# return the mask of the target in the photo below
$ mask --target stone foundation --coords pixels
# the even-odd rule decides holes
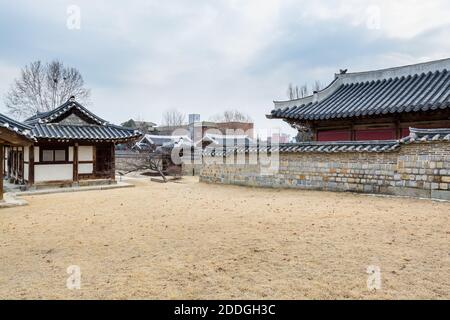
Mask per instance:
[[[310,189],[317,190],[357,192],[407,196],[450,200],[450,143],[441,141],[400,145],[402,147],[393,152],[334,152],[330,153],[320,152],[299,152],[289,153],[283,152],[279,154],[279,171],[270,175],[262,174],[260,164],[204,164],[200,174],[200,181],[212,183],[217,183],[264,187]],[[208,155],[205,163],[211,163],[212,157]]]

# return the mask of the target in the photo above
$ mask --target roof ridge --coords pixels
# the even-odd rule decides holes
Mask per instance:
[[[302,105],[321,101],[333,93],[342,85],[362,83],[373,81],[393,79],[396,77],[400,78],[417,75],[426,74],[429,72],[446,72],[450,71],[450,58],[444,58],[446,59],[434,60],[420,63],[366,71],[349,73],[343,73],[335,74],[334,80],[326,87],[309,96],[291,100],[273,101],[275,108],[279,108],[287,106]]]
[[[32,116],[25,120],[25,123],[29,123],[32,124],[36,122],[47,122],[52,120],[60,116],[69,111],[73,108],[77,108],[79,110],[84,114],[96,122],[100,124],[105,124],[109,122],[101,118],[86,108],[78,102],[73,98],[71,98],[56,108],[42,113],[38,113]]]
[[[313,141],[297,143],[291,143],[272,145],[267,144],[263,145],[259,144],[241,145],[229,147],[224,150],[222,146],[218,147],[206,147],[203,153],[204,155],[219,156],[236,152],[240,153],[259,152],[286,152],[290,153],[299,152],[319,152],[323,153],[352,152],[374,152],[379,153],[396,151],[404,145],[415,143],[446,142],[450,142],[450,129],[445,128],[431,129],[424,129],[410,128],[410,135],[401,139],[395,140],[382,140],[360,141],[337,141],[321,142]]]

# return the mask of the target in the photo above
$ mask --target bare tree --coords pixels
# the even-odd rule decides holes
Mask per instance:
[[[180,112],[175,109],[170,109],[172,110],[168,110],[163,113],[162,125],[164,126],[173,127],[179,126],[185,124],[185,118],[186,118],[185,114],[184,114]]]
[[[308,95],[308,88],[307,84],[305,84],[300,87],[299,98],[302,98]]]
[[[44,64],[40,61],[33,62],[22,68],[20,77],[16,79],[10,89],[5,96],[4,100],[9,114],[18,119],[22,119],[40,112],[50,111],[67,101],[71,96],[75,96],[78,101],[85,104],[89,102],[90,90],[84,87],[84,81],[79,71],[75,68],[65,66],[60,62],[56,60],[49,63]]]
[[[288,86],[287,93],[288,98],[291,100],[302,98],[308,95],[308,88],[306,84],[303,85],[299,87],[300,86],[293,86],[291,82]]]
[[[313,91],[319,91],[323,89],[323,85],[320,81],[316,80],[313,85]]]
[[[216,115],[211,118],[211,120],[218,122],[252,122],[252,120],[250,116],[242,112],[235,109],[230,109],[225,111],[221,114]]]
[[[295,98],[295,91],[293,86],[292,83],[289,83],[287,91],[287,95],[290,100],[296,99]]]

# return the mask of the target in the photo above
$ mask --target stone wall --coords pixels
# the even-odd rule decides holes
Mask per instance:
[[[185,176],[199,176],[202,166],[201,164],[197,164],[183,163],[182,166],[182,174]]]
[[[250,186],[293,188],[335,191],[343,191],[397,195],[450,200],[450,143],[443,141],[402,145],[397,151],[387,152],[338,152],[334,153],[316,152],[312,153],[300,152],[279,154],[279,169],[277,173],[270,175],[261,174],[260,164],[204,164],[200,174],[200,181],[214,183],[232,184]],[[211,156],[206,159],[206,163],[211,163]]]
[[[119,171],[127,171],[135,169],[135,168],[143,165],[146,164],[147,160],[146,161],[147,155],[145,154],[141,154],[133,152],[120,152],[116,151],[115,158],[115,169]]]

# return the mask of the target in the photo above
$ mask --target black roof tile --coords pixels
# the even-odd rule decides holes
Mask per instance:
[[[25,120],[25,124],[30,130],[32,135],[37,139],[64,140],[79,140],[112,141],[124,141],[140,137],[141,133],[137,130],[111,124],[91,112],[73,99],[69,99],[66,103],[51,111],[38,114]],[[74,109],[76,109],[90,119],[88,124],[71,124],[55,122],[71,112]]]
[[[427,66],[427,64],[420,65],[415,69],[410,66],[371,72],[340,75],[336,75],[335,81],[322,91],[322,98],[314,100],[313,96],[300,99],[275,103],[276,108],[271,111],[269,118],[276,118],[298,120],[318,120],[337,119],[364,116],[374,116],[392,113],[414,112],[450,108],[450,59],[446,59]],[[412,74],[405,74],[406,67],[413,71],[422,70],[426,71]],[[383,79],[383,73],[380,77],[382,71],[386,71],[387,76]],[[436,65],[436,70],[429,70]],[[371,81],[371,74],[375,75]],[[362,79],[359,74],[365,75]]]
[[[110,141],[121,140],[126,140],[136,138],[142,135],[137,130],[120,127],[113,125],[95,126],[97,125],[72,125],[50,124],[46,124],[36,123],[32,129],[32,134],[35,138],[40,139],[72,140],[106,140]]]
[[[33,140],[33,138],[31,132],[31,126],[22,123],[8,117],[2,114],[0,114],[0,126],[25,137],[28,139]]]
[[[222,156],[234,153],[277,152],[284,153],[339,153],[362,152],[379,153],[397,151],[403,144],[420,143],[427,143],[439,141],[446,142],[450,142],[450,129],[422,129],[410,128],[410,135],[400,140],[386,140],[364,141],[349,141],[327,142],[311,142],[293,143],[274,145],[250,145],[246,146],[242,145],[234,147],[206,147],[203,154],[207,156]]]

